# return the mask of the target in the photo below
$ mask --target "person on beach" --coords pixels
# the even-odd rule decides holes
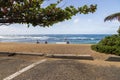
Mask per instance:
[[[68,44],[71,42],[67,41],[67,45]]]
[[[49,42],[45,41],[45,45],[46,44]]]
[[[38,39],[36,43],[39,44],[39,43]]]

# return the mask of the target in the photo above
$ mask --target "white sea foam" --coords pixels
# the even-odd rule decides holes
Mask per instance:
[[[70,37],[66,39],[70,40],[95,40],[95,38],[82,37]]]
[[[50,38],[51,37],[45,36],[37,36],[39,37],[35,36],[0,36],[0,39],[10,39],[8,40],[17,39],[32,39],[33,41],[33,39],[46,40]]]
[[[68,41],[70,41],[72,43],[78,43],[76,44],[83,43],[95,43],[99,41],[105,36],[107,35],[81,35],[83,34],[79,35],[80,34],[74,35],[69,35],[71,34],[65,35],[58,35],[60,34],[56,35],[58,34],[54,35],[50,34],[52,35],[0,35],[0,42],[36,42],[36,40],[38,40],[42,42],[43,41],[48,41],[50,43],[54,43],[67,40]]]
[[[34,39],[45,40],[49,39],[51,37],[45,36],[41,36],[43,37],[30,37],[28,38]]]

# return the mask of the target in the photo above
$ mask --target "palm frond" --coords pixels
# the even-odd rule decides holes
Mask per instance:
[[[120,20],[120,12],[118,13],[116,13],[108,16],[103,20],[105,21],[109,21],[117,19],[119,22]]]

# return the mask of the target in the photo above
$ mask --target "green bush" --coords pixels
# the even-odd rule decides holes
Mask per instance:
[[[113,36],[108,36],[101,40],[98,44],[94,45],[91,46],[92,50],[94,50],[98,52],[110,54],[120,55],[120,36],[118,35],[111,35]]]

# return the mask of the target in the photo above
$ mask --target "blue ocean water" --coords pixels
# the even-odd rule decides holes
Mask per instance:
[[[35,34],[33,35],[0,35],[0,42],[19,42],[32,43],[36,43],[38,40],[40,43],[44,43],[46,41],[50,44],[55,44],[57,42],[61,42],[68,41],[72,44],[96,44],[97,43],[106,36],[109,36],[109,34]]]

